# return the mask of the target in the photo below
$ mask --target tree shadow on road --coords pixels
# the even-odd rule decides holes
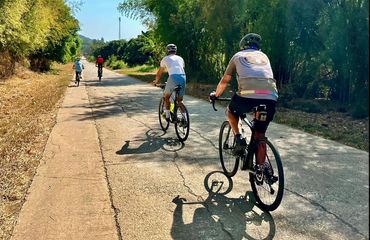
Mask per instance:
[[[126,140],[125,143],[120,150],[115,153],[121,155],[134,154],[138,154],[149,153],[157,151],[161,149],[171,152],[175,152],[180,150],[184,147],[184,143],[181,143],[178,139],[174,139],[170,137],[162,137],[166,132],[150,129],[145,133],[146,139],[138,139],[134,141],[139,141],[143,143],[137,147],[131,149],[130,146],[131,140]]]
[[[176,205],[173,215],[173,223],[171,231],[172,238],[179,240],[191,239],[195,240],[199,239],[234,239],[238,240],[245,239],[273,239],[276,230],[275,223],[270,213],[263,211],[256,207],[255,200],[252,192],[246,192],[245,195],[238,198],[230,198],[226,196],[233,189],[233,183],[231,178],[227,178],[222,172],[216,171],[208,174],[204,181],[204,185],[209,194],[207,199],[196,202],[187,202],[187,200],[178,196],[172,200]],[[195,208],[191,223],[185,223],[184,218],[185,213],[183,208]]]

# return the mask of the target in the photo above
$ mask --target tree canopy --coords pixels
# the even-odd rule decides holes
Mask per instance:
[[[0,5],[0,54],[9,56],[10,61],[15,61],[22,58],[29,58],[32,66],[36,69],[48,68],[52,60],[64,62],[68,61],[77,54],[80,44],[77,33],[79,27],[79,23],[74,17],[70,8],[64,0],[1,0]],[[3,68],[0,67],[0,71],[9,63],[5,62],[0,64]],[[5,73],[0,72],[0,77]]]
[[[369,38],[369,4],[367,0],[314,0],[310,1],[290,0],[181,0],[123,0],[118,9],[126,16],[139,19],[153,31],[153,38],[158,46],[162,46],[168,43],[175,43],[178,47],[178,53],[186,60],[187,72],[189,81],[216,83],[222,74],[230,58],[238,49],[238,44],[243,35],[250,32],[259,33],[263,39],[262,49],[270,58],[282,100],[290,98],[304,98],[313,99],[322,98],[340,102],[352,107],[356,106],[357,115],[368,115],[369,52],[368,48]]]

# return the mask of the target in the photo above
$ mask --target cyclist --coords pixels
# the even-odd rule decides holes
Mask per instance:
[[[266,105],[267,117],[268,118],[254,121],[253,126],[255,133],[255,139],[263,138],[270,122],[273,118],[278,97],[278,92],[269,59],[260,49],[261,36],[255,33],[248,33],[240,40],[240,51],[235,54],[231,59],[217,87],[216,91],[210,94],[210,99],[212,100],[220,96],[226,88],[228,83],[232,78],[233,73],[236,72],[238,84],[238,91],[232,98],[227,110],[227,117],[236,138],[235,154],[242,154],[246,146],[246,140],[242,138],[238,127],[239,117],[261,104]],[[266,144],[260,144],[257,150],[256,160],[260,170],[264,169],[266,152]]]
[[[84,68],[84,64],[82,62],[80,57],[77,57],[75,62],[73,66],[73,70],[74,68],[76,73],[76,78],[74,79],[76,79],[75,83],[77,83],[78,74],[81,78],[82,76],[82,72]]]
[[[163,96],[165,109],[165,116],[167,121],[170,121],[170,97],[176,86],[180,85],[181,89],[178,96],[176,100],[178,103],[183,116],[185,123],[187,120],[185,112],[185,108],[183,104],[183,97],[185,93],[186,81],[186,76],[184,68],[185,66],[183,58],[177,55],[177,46],[174,44],[167,44],[166,49],[168,55],[162,59],[160,63],[160,67],[157,72],[155,80],[153,82],[154,85],[160,81],[163,71],[166,69],[169,75],[165,88]]]
[[[100,69],[101,73],[102,73],[103,69],[103,64],[104,60],[102,56],[100,55],[99,54],[96,60],[96,67],[98,67],[98,73]]]

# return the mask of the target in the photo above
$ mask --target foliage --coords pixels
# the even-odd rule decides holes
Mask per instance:
[[[32,66],[37,68],[42,67],[49,68],[51,60],[62,62],[67,61],[77,54],[80,45],[76,34],[79,28],[78,22],[73,16],[70,7],[66,5],[65,0],[2,0],[0,7],[0,53],[8,52],[15,60],[30,57]],[[42,63],[42,65],[36,67],[34,63]]]
[[[96,59],[98,55],[101,55],[103,58],[108,60],[107,65],[111,65],[111,62],[117,62],[118,65],[116,67],[118,68],[124,64],[131,66],[146,64],[146,63],[151,64],[155,62],[159,62],[160,57],[161,57],[155,47],[156,46],[154,36],[149,32],[140,35],[128,41],[124,40],[116,40],[107,42],[94,40],[90,45],[90,51],[92,56]]]
[[[164,55],[163,46],[169,43],[175,43],[178,47],[178,54],[184,58],[189,81],[201,81],[207,83],[217,83],[231,57],[238,49],[238,43],[242,36],[249,32],[258,32],[263,38],[262,50],[269,56],[279,90],[282,94],[283,98],[288,97],[312,99],[322,98],[359,108],[358,112],[368,115],[368,111],[361,110],[361,105],[368,109],[368,103],[362,99],[368,100],[369,70],[369,25],[368,21],[369,9],[368,0],[324,0],[299,1],[295,0],[269,0],[265,1],[255,0],[146,0],[123,0],[118,9],[127,16],[140,19],[151,29],[151,38],[158,48]],[[356,97],[363,89],[362,98]],[[284,91],[289,88],[289,92]]]

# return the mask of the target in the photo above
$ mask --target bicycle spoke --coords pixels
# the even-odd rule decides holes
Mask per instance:
[[[262,172],[257,175],[257,173],[250,173],[250,179],[251,183],[253,192],[260,207],[265,210],[272,211],[276,209],[279,205],[282,199],[284,186],[284,177],[283,170],[280,157],[278,153],[271,143],[267,141],[266,143],[267,149],[265,161],[265,164],[268,163],[264,168]],[[254,157],[254,162],[256,162],[255,155]]]
[[[234,135],[230,126],[228,122],[226,120],[222,125],[220,130],[219,139],[219,152],[221,164],[225,174],[229,177],[231,177],[235,175],[236,174],[239,162],[239,157],[237,157],[233,155],[233,151],[235,144],[235,140]]]

